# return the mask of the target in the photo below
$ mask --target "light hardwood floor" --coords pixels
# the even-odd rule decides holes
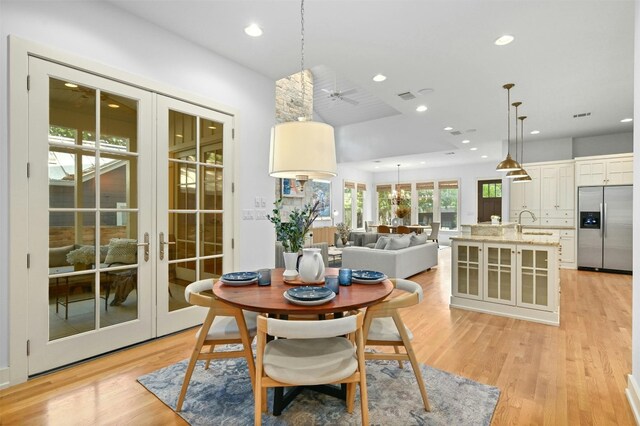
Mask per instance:
[[[631,276],[562,270],[561,327],[556,327],[449,308],[450,284],[450,250],[440,250],[440,267],[411,278],[423,286],[426,295],[423,303],[403,312],[404,321],[414,332],[414,345],[419,361],[456,374],[499,387],[502,391],[493,420],[494,425],[519,424],[578,425],[635,424],[625,396],[626,378],[631,369]],[[0,424],[59,425],[117,424],[156,425],[184,424],[183,420],[135,381],[138,376],[188,357],[194,341],[193,329],[37,378],[0,392]]]

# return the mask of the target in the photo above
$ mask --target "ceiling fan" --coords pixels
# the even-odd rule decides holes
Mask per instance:
[[[343,101],[352,105],[355,106],[359,104],[359,102],[345,96],[358,92],[356,89],[350,89],[342,91],[336,90],[320,89],[324,92],[328,94],[328,98],[332,101]]]

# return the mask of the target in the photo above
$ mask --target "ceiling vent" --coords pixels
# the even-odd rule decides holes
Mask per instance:
[[[411,100],[416,98],[417,97],[410,92],[399,93],[398,95],[400,98],[406,101]]]
[[[452,135],[457,136],[462,134],[462,132],[458,131],[453,131],[449,133]]]
[[[477,131],[476,129],[468,129],[467,128],[466,133],[473,133]]]
[[[575,114],[574,113],[573,118],[578,118],[587,117],[591,115],[590,111],[585,113]]]
[[[456,153],[454,152],[447,152],[443,155],[453,155]]]

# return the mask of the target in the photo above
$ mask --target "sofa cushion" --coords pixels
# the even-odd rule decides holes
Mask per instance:
[[[403,249],[409,247],[410,241],[410,235],[406,235],[406,236],[394,238],[391,238],[385,247],[385,250],[398,250]]]
[[[367,246],[370,244],[376,244],[378,239],[378,234],[373,232],[367,232],[363,234],[362,240],[362,244],[363,246]]]
[[[428,235],[426,234],[412,234],[410,238],[410,247],[413,246],[426,243]]]
[[[55,267],[68,266],[71,264],[67,260],[66,256],[70,252],[75,249],[75,245],[67,245],[69,246],[58,247],[49,249],[49,267]]]
[[[385,248],[387,244],[391,237],[381,236],[377,241],[374,247],[376,249],[385,249]]]
[[[108,250],[105,260],[105,263],[110,264],[118,263],[127,264],[133,264],[137,262],[137,240],[133,239],[117,238],[112,238],[109,243]]]

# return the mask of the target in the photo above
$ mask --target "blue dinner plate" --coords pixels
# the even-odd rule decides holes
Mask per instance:
[[[379,280],[383,278],[384,274],[381,272],[366,270],[353,270],[352,273],[352,277],[355,278],[362,280]]]
[[[312,286],[300,286],[302,287],[297,287],[287,290],[287,295],[298,300],[304,300],[308,301],[317,300],[323,299],[329,297],[333,293],[332,290],[326,287]]]
[[[246,281],[256,279],[258,278],[258,272],[233,272],[231,273],[226,273],[221,276],[221,280],[226,281]]]

